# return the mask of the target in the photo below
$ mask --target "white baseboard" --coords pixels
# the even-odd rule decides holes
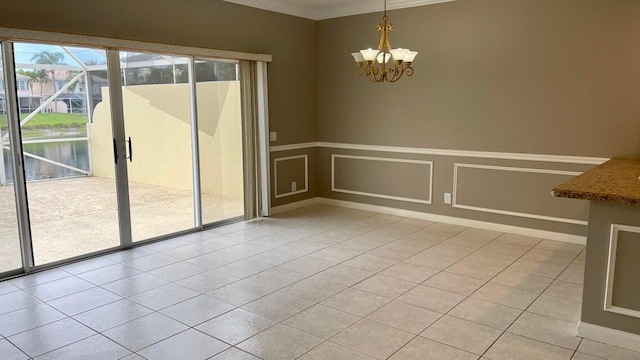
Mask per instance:
[[[319,203],[329,205],[375,212],[419,219],[463,226],[527,236],[541,238],[558,241],[582,245],[586,245],[586,237],[577,235],[514,226],[447,216],[408,210],[367,204],[347,201],[318,197],[309,199],[272,208],[270,213],[275,214]]]
[[[640,352],[640,335],[630,333],[604,327],[587,323],[579,322],[577,330],[578,336],[591,340],[611,345],[620,347],[638,352]]]
[[[319,198],[315,197],[313,198],[307,199],[274,207],[271,208],[270,214],[275,214],[293,210],[311,205],[318,204],[319,202]]]
[[[527,236],[547,239],[582,245],[586,245],[586,237],[582,236],[541,230],[514,226],[447,216],[394,208],[339,200],[324,198],[319,198],[319,203],[324,204],[344,207],[394,215],[419,219],[463,226]]]

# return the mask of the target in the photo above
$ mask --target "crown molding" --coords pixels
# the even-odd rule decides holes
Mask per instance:
[[[321,20],[340,17],[379,12],[383,12],[383,5],[381,1],[373,1],[369,0],[356,3],[327,7],[316,12],[316,20]],[[456,1],[454,0],[389,0],[387,4],[387,9],[391,10],[407,8]]]
[[[316,11],[313,9],[308,7],[289,5],[291,4],[285,4],[277,0],[224,0],[224,1],[256,8],[305,18],[316,20]]]
[[[350,4],[324,7],[319,9],[314,7],[304,6],[298,6],[284,3],[278,0],[224,0],[224,1],[275,12],[316,20],[321,20],[339,17],[378,12],[383,11],[382,2],[362,1]],[[456,0],[389,0],[387,6],[388,10],[392,10],[448,2]]]

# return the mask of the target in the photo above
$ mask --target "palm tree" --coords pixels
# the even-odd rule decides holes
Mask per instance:
[[[33,97],[33,83],[38,81],[38,75],[35,70],[25,70],[21,69],[17,71],[17,72],[22,75],[26,76],[30,78],[30,80],[28,80],[28,85],[30,89],[31,94]]]
[[[40,83],[40,94],[42,97],[42,84],[48,82],[48,77],[45,70],[40,69],[38,70],[25,70],[21,69],[17,71],[20,74],[29,77],[28,84],[32,96],[34,95],[33,91],[33,87],[34,83]],[[30,107],[33,106],[33,98],[30,99]]]
[[[65,57],[63,53],[59,52],[42,51],[42,52],[34,54],[31,59],[31,61],[35,61],[38,65],[39,64],[66,65],[63,61]],[[51,68],[50,72],[51,76],[51,80],[55,83],[55,70]]]
[[[40,84],[40,96],[42,96],[43,89],[42,88],[42,84],[47,82],[48,81],[48,77],[45,70],[41,69],[35,71],[37,76],[36,81],[37,82]]]

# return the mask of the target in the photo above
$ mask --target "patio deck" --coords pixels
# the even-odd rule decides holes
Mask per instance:
[[[114,180],[100,177],[82,177],[33,182],[29,182],[27,186],[35,261],[36,265],[43,264],[119,245],[116,192]],[[177,231],[193,228],[193,204],[192,191],[146,184],[129,182],[133,235],[134,241],[150,238]],[[0,186],[0,272],[21,267],[18,242],[13,186]],[[204,222],[209,223],[243,215],[243,198],[203,194],[202,201]]]

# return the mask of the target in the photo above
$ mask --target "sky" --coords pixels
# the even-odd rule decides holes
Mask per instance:
[[[77,61],[65,51],[63,47],[55,45],[46,45],[30,43],[19,43],[14,43],[14,48],[16,67],[19,68],[19,64],[33,64],[36,62],[30,59],[36,54],[44,51],[48,51],[54,53],[62,53],[65,57],[63,62],[68,65],[78,65]],[[66,46],[66,49],[74,55],[81,61],[86,63],[92,61],[98,64],[106,63],[106,51],[98,49],[81,48],[77,47]]]

